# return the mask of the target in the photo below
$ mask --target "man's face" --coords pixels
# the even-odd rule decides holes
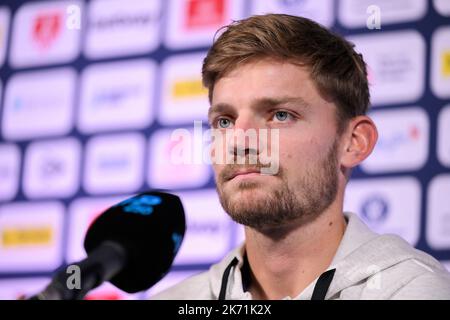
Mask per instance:
[[[232,138],[226,140],[225,151],[237,158],[242,157],[247,158],[246,164],[225,164],[213,163],[217,188],[221,203],[227,213],[237,222],[259,230],[283,226],[295,221],[305,223],[313,220],[335,200],[338,187],[338,164],[337,156],[338,138],[336,134],[336,108],[334,104],[321,97],[309,76],[309,72],[306,68],[286,62],[279,62],[269,59],[263,59],[240,66],[216,82],[213,93],[209,121],[213,128],[236,135],[239,130],[257,129],[278,130],[279,141],[270,141],[271,133],[266,147],[250,146],[247,139],[244,143]],[[273,150],[279,154],[271,154],[272,159],[278,160],[278,171],[271,175],[261,174],[259,169],[268,165],[250,164],[249,155],[262,155],[265,148],[268,154]]]

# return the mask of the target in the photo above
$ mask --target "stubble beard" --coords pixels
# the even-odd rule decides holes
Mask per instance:
[[[280,165],[278,175],[267,179],[277,179],[277,184],[263,184],[259,181],[255,180],[240,181],[232,190],[225,190],[224,184],[231,183],[226,181],[230,173],[243,165],[229,165],[218,175],[216,186],[221,204],[227,214],[236,222],[245,226],[261,231],[275,229],[294,223],[298,225],[303,225],[313,221],[321,215],[335,200],[338,188],[337,138],[325,157],[306,169],[300,179],[291,186],[286,177],[286,173]]]

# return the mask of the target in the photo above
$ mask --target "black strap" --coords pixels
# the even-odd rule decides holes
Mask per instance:
[[[325,300],[326,295],[333,278],[335,273],[336,269],[332,269],[327,271],[322,274],[321,275],[317,281],[312,295],[311,300]]]
[[[248,255],[244,255],[243,260],[243,264],[241,268],[242,282],[242,287],[244,292],[246,292],[249,290],[251,283],[251,271],[247,256]]]
[[[314,288],[311,300],[325,300],[326,295],[329,288],[333,279],[336,269],[332,269],[323,273],[318,279]],[[221,286],[219,295],[218,300],[225,300],[226,296],[226,291],[227,289],[229,276],[232,268],[238,263],[238,260],[235,256],[229,264],[224,271],[222,278]]]
[[[229,274],[230,274],[232,268],[238,263],[238,260],[235,256],[234,258],[229,264],[225,270],[223,275],[222,280],[221,287],[219,295],[218,300],[225,300],[227,287],[228,283]]]

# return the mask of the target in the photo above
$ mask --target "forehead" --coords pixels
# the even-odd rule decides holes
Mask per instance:
[[[300,97],[313,103],[321,98],[313,82],[310,78],[310,73],[307,67],[302,66],[288,62],[283,62],[271,59],[263,59],[243,64],[237,67],[217,81],[214,87],[211,104],[222,103],[231,103],[234,101],[241,103],[249,102],[262,97],[277,97],[281,96]]]

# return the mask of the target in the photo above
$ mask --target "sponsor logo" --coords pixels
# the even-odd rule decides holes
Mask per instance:
[[[253,0],[252,5],[252,14],[282,13],[305,17],[318,22],[329,27],[334,23],[334,0],[328,0],[317,1],[311,0],[269,0],[263,1]]]
[[[435,177],[431,180],[428,190],[426,237],[427,241],[432,248],[436,250],[446,250],[450,249],[450,199],[448,195],[450,191],[450,174],[443,174]]]
[[[381,223],[385,221],[387,217],[389,211],[388,204],[385,199],[381,196],[377,195],[374,195],[369,197],[362,203],[361,208],[361,214],[365,221],[370,221],[371,224],[375,223]]]
[[[93,28],[96,28],[100,30],[105,30],[110,28],[131,27],[142,26],[147,24],[151,21],[151,17],[145,14],[140,13],[135,16],[127,16],[119,17],[115,16],[110,18],[102,19],[97,20],[99,21],[94,21],[89,25]]]
[[[351,180],[347,186],[344,202],[344,210],[348,212],[353,212],[357,214],[376,232],[382,234],[389,233],[396,234],[402,237],[411,244],[415,245],[419,239],[420,227],[421,193],[420,185],[416,178],[408,177],[403,177],[401,178],[388,178],[366,179]],[[403,200],[408,198],[408,202]]]
[[[148,184],[154,188],[161,188],[174,189],[192,187],[199,187],[205,184],[209,181],[211,174],[210,167],[201,161],[197,163],[191,161],[176,163],[172,161],[174,157],[183,158],[185,156],[192,160],[194,156],[191,152],[189,155],[179,154],[179,152],[184,152],[188,153],[194,149],[200,149],[202,142],[201,137],[195,136],[192,141],[190,138],[181,136],[179,139],[173,140],[171,130],[161,130],[154,133],[149,142],[149,159]],[[191,143],[197,146],[192,148]]]
[[[371,80],[370,87],[371,101],[373,105],[381,105],[397,103],[405,103],[415,101],[421,97],[424,91],[425,81],[425,54],[426,48],[424,39],[418,32],[410,30],[404,31],[386,32],[379,34],[349,37],[347,38],[356,45],[356,51],[362,53],[366,62],[371,70]]]
[[[365,171],[370,173],[400,171],[415,170],[419,169],[424,166],[428,158],[429,138],[429,121],[427,116],[423,109],[415,107],[411,108],[393,109],[384,111],[375,111],[370,114],[376,124],[378,129],[379,137],[373,153],[361,164],[361,168]]]
[[[12,248],[31,246],[37,245],[40,246],[44,246],[51,245],[54,240],[52,229],[50,226],[32,226],[34,227],[14,228],[6,228],[2,230],[1,238],[2,242],[2,246],[7,249]]]
[[[62,233],[63,221],[65,210],[63,204],[56,202],[41,202],[37,203],[23,202],[4,205],[0,207],[0,272],[20,272],[31,271],[36,272],[53,270],[60,265],[62,256]]]
[[[130,164],[131,163],[129,158],[125,155],[112,155],[111,158],[108,154],[104,156],[100,157],[97,163],[99,168],[104,171],[112,171],[119,170],[127,168]]]
[[[391,138],[392,139],[380,140],[379,142],[380,148],[383,148],[391,151],[394,149],[400,144],[408,143],[408,141],[418,141],[420,138],[420,131],[417,126],[413,125],[408,128],[406,132],[398,132],[394,134]]]
[[[145,141],[142,135],[131,133],[129,134],[111,135],[94,137],[88,143],[86,149],[86,169],[84,175],[84,188],[90,193],[95,194],[115,192],[134,192],[141,186],[143,179],[143,166]]]
[[[40,14],[36,16],[33,22],[32,29],[32,38],[36,43],[38,47],[43,49],[47,49],[56,41],[57,37],[61,34],[63,26],[63,12],[48,12]]]
[[[442,74],[445,77],[450,77],[450,50],[442,52],[441,56]]]
[[[82,300],[124,300],[122,295],[119,292],[115,291],[105,291],[107,290],[99,292],[94,293],[90,293]]]
[[[226,0],[186,0],[186,11],[185,28],[188,29],[202,28],[212,26],[219,26],[225,23],[226,13],[225,6],[228,4]]]
[[[144,53],[154,50],[159,44],[159,35],[161,11],[161,0],[150,1],[144,0],[135,0],[130,2],[124,7],[122,0],[92,1],[89,5],[89,24],[87,32],[85,50],[86,55],[91,58],[99,58]]]
[[[431,89],[436,96],[442,99],[450,98],[450,27],[440,27],[433,33],[431,43]]]
[[[110,92],[106,90],[95,93],[92,100],[93,108],[97,109],[108,108],[114,109],[120,106],[120,103],[129,98],[139,94],[140,88],[137,86],[133,86],[125,86],[118,88],[112,88]]]
[[[15,17],[13,27],[10,61],[13,67],[20,68],[24,67],[50,64],[68,62],[74,59],[79,54],[80,46],[80,28],[72,28],[72,21],[76,12],[81,12],[81,1],[75,0],[69,1],[50,1],[30,3],[26,3],[19,8]],[[78,20],[82,19],[78,16]]]
[[[210,263],[221,259],[230,248],[232,234],[231,221],[224,212],[219,202],[217,194],[215,190],[207,190],[205,191],[183,193],[179,194],[185,208],[187,225],[186,233],[178,255],[175,259],[175,264],[204,263]]]
[[[110,283],[106,282],[91,291],[85,296],[83,300],[135,300],[140,299],[141,293],[133,294],[129,294],[119,289]]]
[[[376,1],[370,0],[340,0],[339,5],[338,14],[340,22],[345,26],[350,28],[365,27],[368,16],[368,8],[375,4],[380,8],[381,19],[382,25],[385,25],[398,23],[418,20],[425,16],[428,5],[427,0],[404,0],[400,1],[380,0]]]
[[[167,25],[165,37],[165,44],[172,49],[177,49],[193,47],[204,47],[212,44],[216,31],[221,27],[230,23],[234,20],[238,20],[244,17],[243,13],[245,6],[245,1],[241,0],[174,0],[169,2]]]
[[[450,167],[450,105],[448,105],[444,108],[443,108],[439,115],[438,122],[437,148],[437,154],[438,158],[442,165],[447,166],[445,167]]]
[[[64,163],[55,159],[49,159],[49,161],[41,165],[41,168],[39,176],[44,179],[47,178],[52,178],[60,176],[63,173],[65,169],[64,167]]]
[[[202,60],[204,56],[203,54],[193,54],[191,55],[181,55],[172,57],[168,59],[163,63],[162,70],[163,82],[162,87],[161,102],[159,108],[159,121],[164,124],[169,125],[173,125],[185,123],[191,123],[195,120],[206,120],[209,104],[206,90],[202,88],[200,74]]]
[[[203,87],[201,80],[197,77],[194,79],[180,79],[175,81],[172,86],[171,94],[174,99],[182,99],[198,97],[203,97],[207,95],[207,89]]]
[[[121,130],[130,128],[143,128],[149,126],[153,119],[153,92],[151,88],[155,87],[154,79],[156,67],[153,62],[145,60],[136,60],[138,61],[100,64],[89,67],[85,70],[82,76],[82,93],[80,111],[78,121],[78,126],[81,131],[85,133],[90,133],[108,130]]]
[[[15,140],[21,140],[54,135],[62,135],[69,132],[73,124],[74,93],[76,76],[75,72],[71,69],[64,68],[47,71],[38,71],[22,73],[13,76],[6,85],[4,106],[2,122],[2,133],[5,138]]]
[[[78,141],[72,138],[62,140],[33,142],[28,148],[25,158],[24,180],[23,182],[25,194],[30,198],[49,197],[64,197],[73,195],[77,190],[79,186],[79,170],[81,147]]]

